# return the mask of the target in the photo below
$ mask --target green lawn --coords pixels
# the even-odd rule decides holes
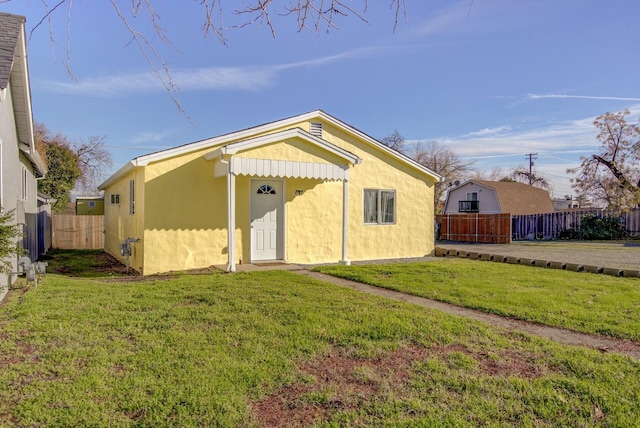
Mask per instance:
[[[120,281],[116,279],[69,278],[50,274],[35,289],[14,289],[0,308],[0,426],[221,426],[228,427],[269,425],[362,426],[640,426],[640,363],[627,357],[559,345],[532,336],[495,329],[481,323],[361,293],[284,271],[243,274],[181,275],[166,280]]]
[[[619,278],[606,275],[600,275],[462,259],[441,259],[432,262],[380,265],[352,266],[325,266],[316,268],[317,271],[369,284],[511,317],[579,331],[640,341],[640,281],[636,278]]]

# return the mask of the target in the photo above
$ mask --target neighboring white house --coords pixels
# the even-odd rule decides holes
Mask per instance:
[[[552,202],[554,206],[555,211],[559,211],[563,210],[580,208],[580,202],[576,199],[571,196],[567,196],[563,198],[554,198]]]
[[[0,12],[0,206],[3,211],[15,210],[14,221],[16,225],[22,225],[24,233],[23,245],[29,252],[30,259],[35,260],[38,256],[37,223],[38,199],[36,178],[43,177],[46,172],[46,166],[36,151],[35,147],[29,78],[28,72],[24,17]],[[0,286],[13,282],[14,276],[0,275]],[[17,258],[12,261],[13,271],[17,272]]]
[[[465,214],[472,213],[487,214],[508,213],[514,215],[549,213],[554,211],[554,207],[548,192],[542,189],[533,187],[522,183],[478,180],[469,180],[449,190],[445,203],[444,214]]]

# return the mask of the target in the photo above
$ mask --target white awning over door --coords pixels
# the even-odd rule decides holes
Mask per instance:
[[[290,178],[305,178],[331,181],[336,180],[342,181],[348,179],[349,166],[332,164],[265,159],[234,157],[227,160],[219,160],[215,162],[214,173],[216,177],[222,177],[230,173],[237,176],[241,175],[257,177]]]

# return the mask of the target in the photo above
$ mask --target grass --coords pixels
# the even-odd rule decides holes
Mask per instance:
[[[315,268],[320,272],[428,298],[515,318],[584,332],[640,341],[640,281],[635,278],[619,278],[608,276],[461,259],[442,259],[434,262],[381,265],[351,266],[326,266]]]
[[[322,426],[638,426],[640,422],[640,363],[626,357],[559,345],[528,335],[495,329],[474,321],[368,295],[287,272],[275,271],[239,274],[182,275],[160,279],[72,278],[49,274],[36,289],[14,288],[0,308],[0,426],[120,426],[124,427],[305,425]]]
[[[122,276],[127,274],[126,268],[120,264],[117,260],[108,254],[101,250],[54,250],[49,251],[45,259],[48,264],[47,271],[77,277],[93,277],[116,276]]]

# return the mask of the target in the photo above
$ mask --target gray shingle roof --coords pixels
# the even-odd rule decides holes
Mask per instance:
[[[14,60],[14,56],[21,29],[24,22],[25,18],[21,16],[4,13],[0,13],[0,89],[4,89],[8,87],[9,80]]]

